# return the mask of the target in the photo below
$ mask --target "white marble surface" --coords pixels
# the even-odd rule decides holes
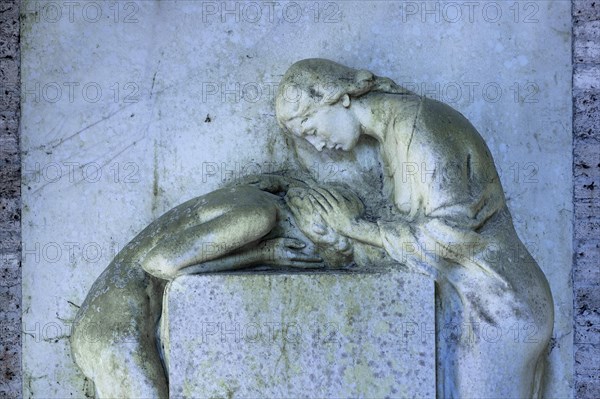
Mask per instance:
[[[169,348],[170,354],[169,385],[171,398],[205,398],[220,397],[243,398],[435,398],[435,335],[426,331],[432,330],[435,322],[432,282],[423,276],[410,276],[396,271],[390,273],[352,274],[329,273],[325,274],[220,275],[188,276],[179,278],[170,285],[168,300]]]
[[[428,3],[429,14],[421,2],[319,2],[317,15],[312,2],[279,2],[270,17],[264,3],[259,15],[240,3],[226,3],[233,14],[222,12],[221,2],[155,1],[106,3],[80,2],[70,14],[68,3],[23,1],[22,52],[23,249],[24,396],[29,397],[83,397],[89,386],[70,358],[68,345],[69,323],[87,291],[114,254],[149,222],[180,202],[215,189],[228,170],[237,176],[256,163],[253,172],[275,169],[297,162],[275,122],[272,100],[273,88],[291,62],[307,57],[324,57],[390,77],[422,93],[448,102],[471,120],[485,138],[499,168],[517,230],[548,277],[556,303],[555,342],[551,351],[546,398],[572,397],[572,291],[569,283],[572,258],[571,101],[571,26],[569,2],[477,3],[472,10],[462,5],[460,14],[447,3]],[[356,175],[339,168],[340,156],[299,152],[321,179],[357,179]],[[377,175],[377,160],[365,161],[370,152],[362,149],[357,156]],[[59,5],[62,14],[56,14],[45,3]],[[304,8],[300,20],[294,23],[297,6]]]

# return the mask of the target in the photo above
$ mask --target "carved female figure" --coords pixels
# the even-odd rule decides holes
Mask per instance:
[[[341,268],[353,263],[353,246],[350,240],[327,227],[308,202],[309,192],[316,192],[301,181],[276,175],[260,179],[250,178],[246,184],[221,189],[190,200],[174,208],[149,225],[124,247],[92,286],[73,323],[71,346],[73,357],[85,375],[94,382],[98,398],[168,398],[167,370],[168,366],[168,351],[162,353],[160,335],[163,327],[159,321],[166,282],[179,275],[236,270],[255,266],[285,268]],[[351,211],[361,214],[363,209],[361,201],[349,191],[341,188],[334,191]]]
[[[294,135],[309,141],[319,152],[324,148],[352,151],[361,135],[371,136],[378,142],[383,162],[384,185],[397,213],[391,220],[367,221],[342,205],[326,189],[313,194],[313,201],[327,224],[341,234],[354,240],[382,248],[397,261],[435,278],[439,292],[438,321],[438,397],[443,398],[539,397],[545,353],[553,328],[553,303],[547,279],[516,234],[491,154],[479,133],[460,113],[445,104],[415,94],[397,85],[390,79],[378,77],[367,71],[349,68],[328,60],[307,59],[290,66],[281,83],[276,100],[276,113],[281,126]],[[450,334],[443,329],[450,326],[468,330],[470,334]],[[522,334],[515,340],[514,329]]]

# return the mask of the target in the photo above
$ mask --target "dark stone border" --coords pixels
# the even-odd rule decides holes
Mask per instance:
[[[600,398],[600,367],[597,360],[600,356],[600,193],[600,1],[588,0],[574,0],[572,9],[573,25],[573,159],[574,187],[573,199],[575,212],[573,245],[575,249],[573,260],[574,322],[574,336],[575,398]],[[18,398],[22,397],[21,356],[21,227],[19,126],[20,106],[19,0],[0,0],[0,227],[0,398]]]
[[[21,165],[19,145],[20,87],[19,16],[20,0],[0,0],[0,398],[17,398],[22,396],[21,354],[21,200],[20,196],[21,172]]]
[[[586,0],[574,0],[572,10],[573,28],[573,154],[574,194],[573,198],[575,215],[573,244],[574,248],[573,282],[574,298],[574,379],[575,397],[580,398],[600,398],[600,315],[600,140],[600,1]]]

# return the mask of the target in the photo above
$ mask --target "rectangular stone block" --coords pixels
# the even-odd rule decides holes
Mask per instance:
[[[597,65],[579,64],[574,66],[573,83],[573,89],[586,90],[595,90],[600,89],[600,69]]]
[[[435,384],[434,283],[422,276],[390,271],[379,273],[231,274],[186,276],[176,279],[169,287],[165,316],[168,320],[167,352],[170,359],[170,394],[172,398],[386,398],[435,398]]]
[[[593,146],[600,141],[600,118],[596,118],[600,110],[600,92],[597,90],[576,90],[574,93],[574,102],[573,129],[576,140],[575,145],[575,156],[584,151],[587,152],[587,147]],[[597,164],[592,162],[590,165]]]
[[[575,287],[597,287],[600,283],[600,269],[597,260],[600,256],[600,240],[579,240],[575,242],[575,262],[573,272],[573,283]]]

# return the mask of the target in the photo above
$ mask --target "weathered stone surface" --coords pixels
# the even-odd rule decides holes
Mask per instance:
[[[20,255],[21,242],[20,241],[20,230],[8,230],[0,229],[0,253],[5,254]],[[18,281],[22,278],[19,272]]]
[[[170,368],[170,392],[172,398],[197,398],[214,397],[247,398],[251,397],[272,398],[374,397],[435,398],[435,339],[431,331],[434,324],[433,283],[421,276],[390,272],[370,274],[314,274],[202,275],[181,277],[174,281],[169,289],[168,304]]]
[[[575,363],[579,365],[579,373],[582,377],[587,378],[597,378],[600,371],[600,366],[597,361],[600,357],[600,349],[598,345],[588,344],[583,344],[578,347],[575,353]]]
[[[600,58],[600,20],[595,20],[593,21],[582,21],[574,25],[573,34],[574,35],[573,48],[574,62],[581,63],[597,63]]]
[[[22,398],[21,375],[21,279],[20,256],[20,157],[18,140],[19,104],[19,0],[0,1],[0,398]]]
[[[590,91],[592,90],[584,91],[579,90],[574,92],[574,117],[573,119],[574,135],[576,139],[589,139],[600,142],[600,111],[600,91]],[[575,152],[579,152],[582,145],[577,144],[575,148]]]
[[[582,138],[577,140],[577,147],[574,151],[574,155],[575,175],[583,174],[584,175],[598,177],[600,176],[600,142],[593,137],[588,138]]]
[[[583,21],[589,21],[598,20],[598,16],[600,11],[600,5],[597,1],[591,0],[573,0],[572,3],[573,6],[572,9],[573,20],[575,24],[579,23]]]
[[[589,90],[591,89],[595,90],[600,89],[600,66],[593,64],[575,64],[574,67],[573,85],[573,89],[585,90]]]
[[[599,1],[577,0],[573,2],[573,53],[574,111],[573,124],[574,146],[574,205],[575,209],[574,238],[575,249],[573,275],[574,302],[575,396],[579,398],[600,398],[600,379],[597,366],[589,366],[597,363],[600,349],[600,333],[598,309],[600,305],[600,299],[596,293],[600,280],[600,243],[598,236],[600,209],[599,173],[600,167],[600,101],[597,74],[600,63],[598,41],[600,34],[600,23],[598,19]]]
[[[581,377],[576,380],[575,387],[575,397],[582,399],[595,399],[600,397],[600,375],[596,374],[595,376],[589,377]]]
[[[21,388],[20,361],[21,357],[20,336],[20,310],[16,311],[6,311],[4,308],[0,316],[0,398],[16,398],[20,397]]]
[[[15,250],[3,252],[3,248],[0,248],[0,287],[9,287],[17,285],[20,278],[21,268],[20,263],[20,259],[18,255]]]
[[[600,301],[600,292],[596,284],[592,286],[583,286],[575,288],[575,299],[576,303],[575,314],[575,333],[574,342],[577,344],[585,344],[600,345],[600,310],[597,306]]]
[[[19,36],[19,1],[5,1],[0,2],[0,21],[3,21],[0,25],[0,58],[18,58]]]
[[[577,224],[579,227],[583,227],[591,222],[594,223],[600,218],[600,201],[577,201],[575,204],[575,215],[577,219]],[[579,232],[575,231],[576,237],[583,238],[587,238],[587,234],[591,232],[583,230]]]
[[[588,240],[581,240],[576,242],[574,258],[575,264],[574,268],[573,285],[575,289],[584,286],[592,286],[597,287],[600,283],[600,269],[598,261],[600,257],[600,240],[586,241]],[[574,302],[577,304],[577,297]],[[598,304],[595,304],[596,308],[598,308]]]
[[[19,64],[17,60],[12,57],[5,57],[0,59],[0,82],[3,82],[3,89],[6,87],[10,87],[13,89],[18,89]]]
[[[597,212],[595,215],[591,215],[587,217],[582,219],[578,224],[575,230],[575,240],[595,240],[597,241],[600,234],[600,216],[594,216],[599,214]],[[589,203],[588,209],[592,209],[592,203]],[[595,207],[598,208],[598,206]]]
[[[590,201],[597,201],[599,196],[599,184],[598,179],[594,176],[582,175],[574,176],[574,194],[575,200]]]
[[[9,312],[13,312],[20,311],[19,299],[20,297],[20,286],[11,284],[12,285],[4,285],[0,286],[0,302],[3,306],[3,310]]]
[[[17,83],[2,83],[2,89],[0,92],[0,109],[14,109],[18,108],[20,99],[19,92],[16,88]],[[4,67],[5,63],[2,62],[2,59],[0,59],[0,67]]]
[[[20,226],[20,211],[18,201],[16,201],[14,197],[6,197],[2,196],[0,199],[0,229],[10,231],[17,232]],[[2,252],[5,246],[2,244],[0,244],[0,253]]]

